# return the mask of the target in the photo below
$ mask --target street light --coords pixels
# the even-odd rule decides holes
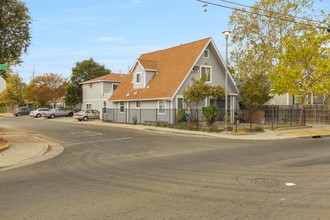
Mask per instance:
[[[225,124],[224,129],[227,130],[228,126],[228,120],[227,115],[228,107],[227,109],[228,103],[227,104],[228,100],[228,68],[228,38],[231,32],[230,30],[226,30],[222,32],[225,36],[226,42],[226,63],[225,68],[226,66],[225,75],[225,118],[224,116]]]

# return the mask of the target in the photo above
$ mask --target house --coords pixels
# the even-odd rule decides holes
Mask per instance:
[[[96,109],[100,111],[101,112],[103,107],[107,108],[111,108],[113,107],[112,102],[109,101],[109,98],[114,92],[118,87],[119,85],[127,75],[128,74],[119,74],[111,73],[113,74],[108,74],[103,76],[86,81],[82,83],[82,90],[83,96],[82,109]]]
[[[142,54],[131,69],[129,75],[125,77],[116,91],[109,99],[113,106],[117,111],[112,113],[112,120],[125,123],[130,121],[132,117],[142,118],[145,122],[149,116],[151,122],[155,119],[172,123],[175,121],[175,109],[185,108],[182,93],[187,86],[192,84],[192,78],[200,79],[202,75],[206,75],[207,79],[206,83],[212,86],[219,85],[225,87],[225,76],[226,68],[225,63],[218,50],[212,38],[206,38],[198,41],[183,44],[170,48],[149,53]],[[231,110],[231,120],[233,123],[234,117],[234,112],[238,107],[238,100],[239,92],[233,79],[229,73],[228,82],[228,110]],[[199,109],[203,106],[209,105],[214,101],[211,96],[203,102],[199,102]],[[219,108],[224,109],[224,99],[217,102]]]
[[[300,103],[299,96],[291,95],[289,93],[285,93],[287,94],[279,95],[275,94],[272,99],[268,101],[265,105],[296,105]],[[308,99],[308,105],[326,105],[327,103],[327,96],[323,95],[310,95]]]

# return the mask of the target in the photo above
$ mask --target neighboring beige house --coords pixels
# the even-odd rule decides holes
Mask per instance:
[[[297,96],[291,95],[288,93],[281,95],[273,95],[275,96],[264,105],[292,105],[299,104],[299,97]],[[327,103],[327,101],[324,96],[311,95],[313,96],[309,97],[308,104],[311,105],[326,105]]]
[[[206,75],[208,79],[206,83],[213,86],[221,86],[225,87],[225,76],[226,68],[225,63],[211,37],[200,40],[170,48],[149,53],[143,54],[139,57],[133,67],[132,67],[128,76],[123,78],[122,82],[114,94],[109,93],[107,94],[111,104],[108,105],[118,110],[118,115],[116,115],[116,121],[125,122],[138,113],[140,109],[145,110],[143,114],[145,118],[154,113],[153,109],[157,109],[157,116],[160,120],[164,119],[174,121],[176,112],[172,109],[179,109],[185,107],[184,105],[182,93],[187,86],[192,84],[192,78],[200,79],[202,75]],[[232,77],[228,75],[228,110],[231,110],[231,120],[233,123],[234,117],[234,112],[238,107],[238,102],[239,92]],[[203,102],[199,102],[199,108],[210,104],[215,101],[210,97]],[[224,99],[217,102],[218,108],[224,109]],[[84,87],[88,86],[88,82],[84,82]],[[105,94],[100,99],[104,100]],[[87,92],[87,88],[83,91]],[[149,114],[146,110],[150,110]]]
[[[118,87],[123,80],[127,75],[128,74],[117,74],[114,73],[110,74],[93,79],[83,82],[82,85],[83,96],[82,109],[96,109],[102,112],[102,108],[107,107],[105,108],[110,108],[114,107],[110,101],[109,102],[109,98]]]

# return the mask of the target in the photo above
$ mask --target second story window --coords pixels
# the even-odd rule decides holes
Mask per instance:
[[[119,86],[119,84],[114,84],[112,85],[113,93]]]
[[[206,77],[206,82],[208,83],[212,82],[212,68],[209,66],[201,66],[201,77],[205,77],[204,76]]]
[[[204,58],[209,58],[209,50],[207,49],[205,49],[203,55]]]
[[[142,82],[142,76],[141,72],[137,72],[139,73],[136,73],[136,83],[138,84]]]

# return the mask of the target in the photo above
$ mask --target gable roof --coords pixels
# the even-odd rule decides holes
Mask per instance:
[[[211,38],[207,38],[170,48],[149,53],[143,54],[139,57],[135,66],[139,63],[146,70],[156,70],[157,72],[144,88],[137,89],[133,89],[133,80],[134,78],[132,70],[128,77],[124,79],[116,91],[109,99],[113,101],[136,100],[146,100],[171,98],[175,93],[200,56],[211,40]]]
[[[125,74],[122,74],[113,73],[109,74],[99,77],[86,81],[85,80],[82,84],[92,83],[101,82],[121,82],[129,75]]]

